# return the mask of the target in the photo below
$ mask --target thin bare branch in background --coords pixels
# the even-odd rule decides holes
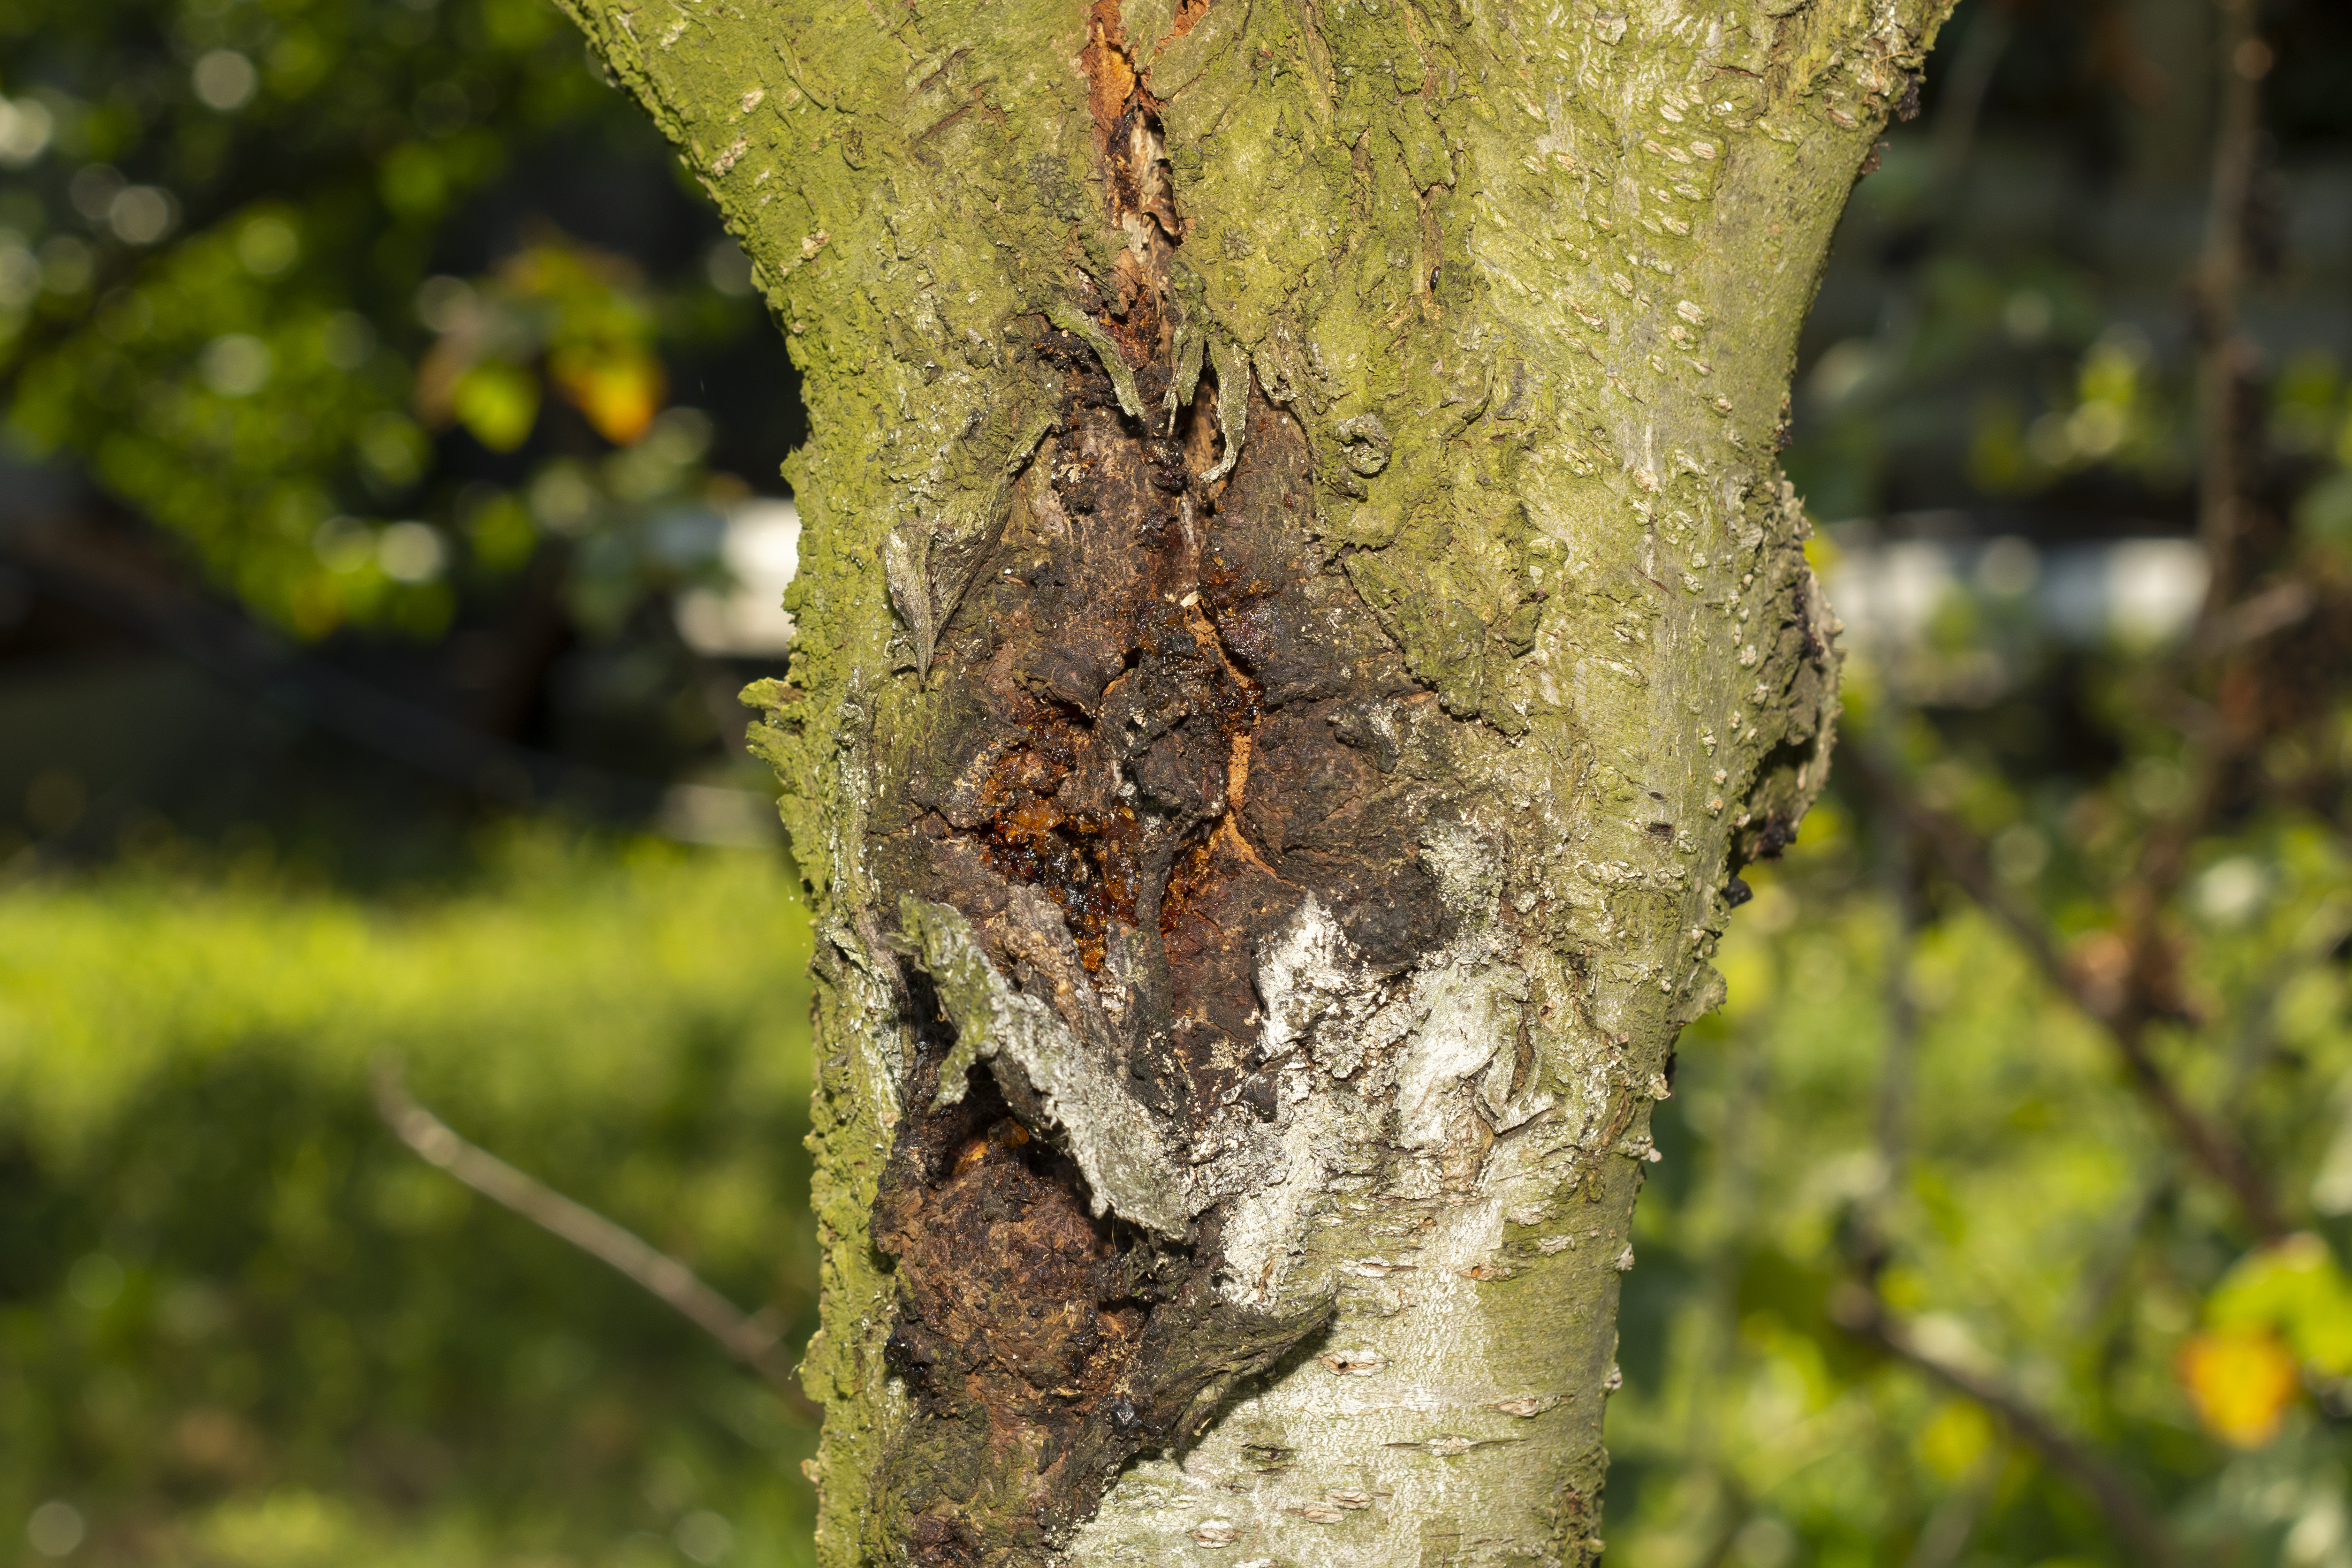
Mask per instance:
[[[2164,1568],[2176,1561],[2169,1532],[2132,1477],[2054,1423],[1991,1375],[1961,1364],[1927,1346],[1911,1326],[1888,1313],[1874,1291],[1851,1281],[1832,1299],[1832,1316],[1851,1332],[1874,1342],[1993,1415],[2019,1440],[2077,1486],[2095,1503],[2122,1541],[2133,1550],[2140,1568]]]
[[[2225,688],[2231,656],[2309,616],[2318,603],[2309,584],[2291,581],[2246,595],[2258,579],[2260,563],[2250,556],[2255,521],[2252,486],[2261,468],[2257,346],[2242,324],[2242,297],[2252,268],[2249,239],[2262,140],[2261,83],[2274,63],[2272,49],[2258,31],[2259,0],[2213,0],[2217,34],[2215,120],[2204,237],[2189,290],[2192,336],[2197,345],[2198,527],[2209,571],[2205,599],[2181,663],[2168,661],[2158,679],[2180,689],[2167,694],[2172,703],[2198,703],[2191,681],[2200,675]],[[2125,901],[2136,952],[2153,942],[2156,915],[2186,875],[2190,849],[2219,813],[2238,765],[2261,736],[2221,702],[2188,731],[2189,805],[2150,829],[2143,849],[2137,883]]]
[[[1907,823],[1882,816],[1880,826],[1885,845],[1882,876],[1892,915],[1884,995],[1887,1026],[1873,1124],[1877,1160],[1874,1187],[1862,1202],[1853,1244],[1857,1266],[1874,1284],[1894,1249],[1890,1209],[1905,1181],[1912,1087],[1917,1046],[1917,1012],[1910,993],[1910,960],[1918,933],[1915,835]]]
[[[1935,181],[1940,189],[1954,189],[1963,177],[1997,68],[2015,33],[2017,5],[2014,0],[1997,0],[1978,16],[1960,44],[1942,89],[1929,138]],[[1943,222],[1955,222],[1961,205],[1953,201],[1943,207]]]
[[[2210,566],[2205,617],[2210,622],[2234,603],[2242,585],[2247,468],[2242,415],[2254,349],[2240,330],[2239,304],[2248,268],[2247,224],[2252,195],[2261,128],[2260,82],[2273,66],[2272,51],[2257,32],[2257,0],[2214,0],[2219,34],[2217,111],[2210,189],[2203,247],[2195,289],[2199,343],[2200,526]]]
[[[1902,1568],[1950,1568],[1966,1550],[1988,1505],[1991,1503],[2011,1457],[2007,1445],[1994,1444],[1965,1472],[1928,1514]]]
[[[1769,1025],[1759,1020],[1738,1033],[1727,1100],[1710,1133],[1717,1152],[1719,1217],[1705,1239],[1702,1268],[1706,1281],[1709,1375],[1696,1383],[1695,1393],[1732,1386],[1740,1355],[1740,1276],[1748,1247],[1757,1226],[1759,1136],[1770,1086]],[[1697,1568],[1713,1568],[1727,1560],[1756,1507],[1728,1451],[1727,1426],[1712,1401],[1695,1396],[1685,1416],[1685,1449],[1711,1483],[1714,1515],[1706,1545],[1695,1559]]]
[[[1952,879],[2012,935],[2047,978],[2086,1015],[2106,1027],[2133,1080],[2197,1163],[2231,1192],[2249,1223],[2265,1240],[2284,1237],[2292,1228],[2255,1160],[2234,1135],[2191,1105],[2154,1055],[2148,1026],[2168,1015],[2168,978],[2154,971],[2147,956],[2150,942],[2133,942],[2120,984],[2067,961],[2042,916],[1998,879],[1980,839],[1964,826],[1923,804],[1890,770],[1877,763],[1861,745],[1846,747],[1840,763],[1886,811],[1929,847]]]
[[[746,1314],[694,1274],[686,1264],[467,1141],[409,1095],[396,1068],[387,1066],[376,1072],[374,1100],[381,1118],[409,1149],[483,1195],[604,1262],[640,1285],[719,1342],[732,1357],[772,1384],[795,1408],[813,1415],[817,1409],[798,1386],[792,1364],[779,1351],[777,1328],[766,1314]]]

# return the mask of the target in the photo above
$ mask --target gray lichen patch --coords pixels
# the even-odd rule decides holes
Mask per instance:
[[[1363,1063],[1367,1043],[1362,1026],[1389,1000],[1383,974],[1364,955],[1318,899],[1310,892],[1278,931],[1261,944],[1254,982],[1263,1015],[1255,1054],[1260,1064],[1277,1063],[1296,1050],[1306,1049],[1315,1066],[1343,1081]]]

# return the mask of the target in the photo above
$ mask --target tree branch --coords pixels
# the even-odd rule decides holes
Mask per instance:
[[[1916,1022],[1905,986],[1905,964],[1916,931],[1914,847],[1921,838],[1939,847],[1958,842],[1954,825],[1934,826],[1931,814],[1891,791],[1876,789],[1888,844],[1886,869],[1898,930],[1887,986],[1891,1032],[1875,1120],[1880,1186],[1862,1205],[1852,1253],[1857,1275],[1832,1298],[1832,1320],[1925,1371],[2000,1417],[2016,1436],[2093,1498],[2121,1538],[2136,1544],[2147,1564],[2166,1563],[2170,1554],[2161,1524],[2143,1508],[2137,1489],[2127,1476],[2059,1431],[2052,1423],[1993,1380],[1931,1354],[1906,1325],[1889,1316],[1876,1286],[1891,1248],[1885,1215],[1903,1159]],[[2037,921],[1990,876],[1979,849],[1968,857],[1978,874],[1970,889],[1983,899],[2001,898],[2013,927],[2030,948],[2054,963],[2054,946]],[[1921,1538],[1912,1561],[1940,1563],[1956,1556],[1974,1522],[1976,1505],[1937,1514],[1935,1539]],[[1873,781],[1884,784],[1889,771],[1866,741],[1848,746],[1849,760],[1859,758]]]
[[[2242,530],[2244,436],[2240,416],[2247,369],[2253,350],[2239,331],[2239,300],[2247,268],[2245,226],[2253,187],[2260,126],[2260,81],[2272,66],[2272,53],[2256,30],[2257,0],[2216,0],[2218,89],[2211,181],[2205,238],[2196,284],[2199,342],[2200,527],[2211,568],[2204,618],[2210,623],[2234,602],[2242,578],[2239,550]]]
[[[819,1408],[799,1389],[793,1367],[778,1350],[778,1330],[765,1314],[745,1314],[693,1273],[688,1266],[608,1219],[570,1199],[462,1138],[407,1093],[397,1068],[386,1065],[376,1073],[373,1094],[378,1113],[397,1137],[419,1156],[498,1204],[594,1257],[637,1283],[718,1341],[730,1355],[768,1382],[800,1413],[814,1417]]]
[[[2133,1081],[2199,1165],[2231,1191],[2249,1223],[2264,1239],[2278,1239],[2292,1229],[2253,1158],[2231,1133],[2190,1105],[2153,1053],[2147,1029],[2164,1010],[2150,1000],[2155,983],[2147,964],[2147,935],[2134,943],[2127,982],[2112,994],[2079,967],[2068,963],[2041,915],[1996,877],[1980,840],[1967,827],[1918,801],[1891,770],[1880,764],[1864,745],[1849,745],[1840,760],[1868,793],[1930,847],[1948,875],[2019,942],[2044,975],[2088,1016],[2106,1027]]]
[[[1887,1313],[1879,1297],[1863,1286],[1850,1282],[1832,1298],[1832,1317],[1846,1330],[1878,1345],[1998,1417],[2011,1433],[2077,1486],[2099,1509],[2119,1538],[2130,1546],[2143,1568],[2165,1568],[2176,1560],[2165,1521],[2151,1510],[2133,1478],[2061,1428],[1994,1378],[1939,1357],[1921,1343],[1913,1327]]]

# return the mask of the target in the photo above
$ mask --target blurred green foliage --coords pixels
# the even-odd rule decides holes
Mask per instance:
[[[1825,530],[1811,549],[1850,628],[1841,749],[1827,798],[1783,862],[1741,872],[1755,889],[1719,955],[1730,1002],[1685,1035],[1621,1310],[1623,1389],[1611,1404],[1610,1560],[1643,1568],[2083,1568],[2147,1561],[2044,1445],[1873,1332],[1874,1312],[1904,1325],[1919,1355],[1997,1390],[2122,1484],[2189,1564],[2352,1568],[2352,395],[2338,293],[2347,250],[2332,205],[2352,144],[2340,84],[2352,37],[2343,8],[2279,0],[2260,9],[2273,53],[2244,291],[2235,593],[2199,613],[2200,325],[2185,297],[2206,231],[2211,7],[2168,0],[1964,6],[1942,42],[1927,115],[1890,137],[1845,218],[1800,365],[1787,464]],[[2267,1243],[2137,1086],[2112,1028],[2082,1002],[2108,993],[2143,1007],[2154,1068],[2250,1156],[2294,1230]],[[2171,611],[2131,606],[2134,562],[2181,569]],[[2004,901],[2048,937],[2063,987],[1990,910]],[[1989,890],[1953,871],[1955,849],[1984,866]],[[1935,813],[1937,829],[1906,823],[1894,795]]]
[[[2193,327],[2180,303],[2204,189],[2202,0],[2036,6],[1970,0],[1934,62],[1925,120],[1895,131],[1850,211],[1802,355],[1787,465],[1824,521],[1963,510],[1979,557],[1938,590],[1916,631],[1850,661],[1846,736],[1984,846],[1995,875],[2087,973],[2114,960],[2146,847],[2202,789],[2198,746],[2237,725],[2239,754],[2158,923],[2184,1005],[2156,1029],[2162,1065],[2255,1152],[2303,1232],[2265,1247],[2134,1094],[2109,1039],[1838,770],[1832,796],[1732,924],[1727,1010],[1687,1032],[1624,1289],[1621,1391],[1611,1405],[1610,1558],[1639,1568],[2126,1564],[2109,1521],[2009,1425],[1845,1326],[1837,1304],[1864,1270],[1927,1350],[1993,1380],[2137,1483],[2200,1563],[2352,1568],[2347,1375],[2352,1369],[2352,1011],[2347,658],[2318,620],[2352,600],[2352,393],[2340,310],[2341,225],[2257,269],[2248,305],[2288,347],[2256,373],[2249,481],[2265,564],[2249,592],[2301,584],[2321,608],[2274,666],[2184,683],[2185,647],[2116,626],[2086,645],[2038,618],[2035,552],[2122,529],[2190,532],[2196,473]],[[528,830],[493,841],[469,877],[352,892],[261,860],[153,856],[0,891],[0,1559],[219,1565],[803,1562],[805,1432],[782,1403],[641,1291],[408,1155],[368,1110],[372,1064],[396,1058],[419,1097],[471,1138],[688,1259],[730,1296],[806,1331],[815,1268],[805,1194],[807,925],[785,866]],[[363,626],[432,636],[544,562],[577,628],[614,633],[654,590],[709,573],[730,431],[790,428],[761,405],[704,395],[695,356],[772,334],[731,244],[640,203],[595,230],[619,175],[668,157],[541,0],[19,0],[0,17],[0,395],[8,441],[89,476],[261,613],[309,637]],[[2268,126],[2322,198],[2352,126],[2342,7],[2274,0]],[[1829,574],[1874,542],[1854,529],[1815,543]],[[554,201],[555,168],[584,169],[585,200]]]
[[[590,840],[537,828],[498,837],[461,884],[356,899],[252,858],[131,861],[82,881],[20,882],[0,890],[0,1560],[268,1567],[805,1562],[810,1510],[797,1467],[814,1435],[776,1394],[635,1285],[460,1185],[395,1142],[370,1108],[371,1071],[396,1061],[414,1092],[465,1134],[684,1259],[740,1306],[775,1313],[795,1346],[812,1326],[814,1252],[806,1197],[808,922],[790,866],[770,856]]]
[[[613,621],[612,601],[715,574],[710,508],[745,491],[743,480],[705,468],[709,422],[689,407],[663,426],[671,368],[757,345],[770,385],[735,411],[749,421],[791,409],[790,375],[733,247],[686,198],[656,132],[605,82],[559,12],[535,0],[22,0],[0,16],[0,437],[21,455],[62,463],[184,545],[205,573],[265,616],[310,639],[354,625],[435,637],[543,549],[566,564],[586,554],[590,613]],[[578,482],[661,429],[672,437],[621,483]],[[566,216],[612,229],[604,249],[562,232]],[[577,171],[569,194],[538,176],[551,156]],[[657,550],[628,543],[650,529],[673,535]],[[572,551],[608,533],[624,537],[619,550]],[[551,464],[572,476],[543,487]]]
[[[1794,396],[1794,445],[1783,463],[1816,516],[1831,521],[1961,505],[2002,513],[2015,523],[2060,514],[2182,528],[2192,507],[2199,461],[2194,358],[2202,328],[2188,297],[2206,223],[2215,70],[2211,0],[2105,0],[2077,5],[1971,0],[1939,38],[1924,118],[1891,127],[1874,171],[1855,188],[1806,339]],[[2352,110],[2340,88],[2352,37],[2352,13],[2326,0],[2267,0],[2256,8],[2269,51],[2262,71],[2263,134],[2248,220],[2245,310],[2275,356],[2263,373],[2280,411],[2273,448],[2292,480],[2342,439],[2341,367],[2347,349],[2338,301],[2347,251],[2337,214]]]
[[[1642,1199],[1622,1316],[1626,1386],[1611,1404],[1612,1559],[1654,1568],[1683,1564],[2129,1563],[2081,1494],[1993,1416],[1841,1327],[1832,1307],[1865,1225],[1891,1248],[1879,1292],[1939,1354],[2021,1389],[2035,1406],[2145,1480],[2151,1509],[2176,1518],[2193,1562],[2311,1564],[2346,1562],[2351,1303],[2326,1242],[2305,1237],[2279,1257],[2246,1248],[2225,1195],[2198,1177],[2125,1084],[2103,1032],[2043,984],[2009,937],[1964,900],[1908,910],[1863,821],[1835,803],[1820,808],[1782,865],[1749,873],[1757,889],[1720,957],[1731,1001],[1683,1037],[1675,1113],[1658,1121],[1663,1160]],[[2233,1110],[2343,1255],[2352,1183],[2352,996],[2342,946],[2352,927],[2352,862],[2339,836],[2272,818],[2200,847],[2192,984],[2212,1023],[2171,1043],[2189,1092]],[[2244,1448],[2204,1428],[2181,1360],[2202,1327],[2256,1323],[2290,1342],[2287,1376]],[[2032,874],[2011,873],[2081,927],[2100,914],[2081,891],[2081,860],[2120,860],[2135,839],[2116,831],[2059,840]],[[2124,773],[2079,810],[2145,820]],[[1988,820],[2030,821],[2016,801],[1979,795],[1973,806]]]

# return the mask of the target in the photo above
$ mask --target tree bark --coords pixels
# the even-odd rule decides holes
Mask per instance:
[[[823,1327],[803,1374],[827,1413],[816,1478],[824,1563],[1339,1564],[1593,1559],[1619,1278],[1675,1032],[1720,995],[1709,961],[1748,860],[1779,851],[1822,781],[1834,704],[1833,626],[1804,563],[1802,513],[1773,461],[1795,339],[1845,196],[1889,111],[1906,104],[1945,0],[1518,5],[1503,0],[867,0],[863,4],[566,0],[605,61],[675,139],[742,240],[804,374],[814,439],[788,467],[806,521],[790,674],[751,690],[819,924],[817,1200],[825,1246]]]

